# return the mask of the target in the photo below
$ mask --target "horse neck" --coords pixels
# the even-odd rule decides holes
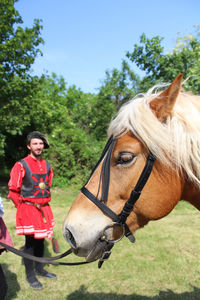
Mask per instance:
[[[182,195],[182,200],[184,200],[188,202],[192,205],[199,210],[200,210],[200,190],[195,184],[188,180],[185,183]]]

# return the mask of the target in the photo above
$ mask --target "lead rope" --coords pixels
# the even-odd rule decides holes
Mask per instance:
[[[125,222],[130,213],[133,208],[135,203],[138,199],[151,173],[155,160],[154,155],[150,152],[149,156],[148,156],[146,164],[142,172],[136,185],[124,207],[120,215],[118,216],[108,207],[86,189],[84,185],[80,191],[89,199],[94,203],[107,215],[113,220],[125,227],[126,232],[125,236],[129,237],[130,232]],[[68,255],[72,253],[72,249],[68,250],[62,254],[54,257],[45,257],[41,258],[33,256],[29,254],[16,249],[1,242],[0,243],[3,247],[17,255],[24,257],[31,260],[43,263],[51,264],[56,265],[71,265],[71,266],[87,264],[91,262],[79,262],[75,263],[59,262],[55,261]],[[102,254],[101,258],[99,259],[98,268],[101,268],[102,264],[106,260],[110,257],[112,247],[114,246],[114,242],[110,241],[107,242],[107,246]],[[113,141],[111,137],[108,142],[106,146],[107,150]],[[107,190],[105,195],[109,193],[107,188],[110,186],[106,184],[106,190]],[[103,151],[102,156],[103,157],[107,151]],[[105,170],[108,170],[108,164],[106,164]],[[97,167],[101,161],[100,159],[95,168]],[[91,172],[93,173],[95,169]],[[106,197],[105,200],[104,201],[108,199]],[[114,147],[114,144],[111,146]],[[112,151],[109,154],[111,155]]]
[[[49,264],[56,265],[65,265],[72,266],[81,265],[89,263],[90,262],[80,262],[72,263],[62,262],[54,261],[60,259],[67,256],[72,253],[72,249],[71,248],[65,252],[57,256],[51,257],[37,257],[24,252],[19,250],[4,243],[0,242],[1,247],[2,246],[9,251],[17,255],[37,262]]]
[[[4,247],[4,248],[17,255],[31,260],[43,263],[51,264],[56,265],[73,265],[71,266],[86,264],[90,263],[88,262],[81,262],[73,263],[62,262],[58,262],[54,261],[57,260],[66,256],[72,253],[72,249],[70,249],[65,252],[64,253],[54,257],[45,257],[39,258],[19,250],[4,243],[0,242],[0,245]],[[93,174],[105,155],[111,144],[113,140],[112,135],[107,142],[105,147],[102,153],[100,158],[92,171],[89,178],[90,179]],[[88,180],[86,184],[85,185],[87,184],[89,180]]]

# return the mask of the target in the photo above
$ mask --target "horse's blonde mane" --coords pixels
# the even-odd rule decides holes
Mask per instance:
[[[122,106],[116,117],[112,120],[108,129],[108,136],[112,135],[115,137],[119,137],[130,131],[155,155],[157,159],[173,167],[175,165],[179,171],[185,171],[189,179],[195,182],[200,187],[200,96],[195,96],[188,93],[181,92],[178,97],[172,113],[167,119],[165,123],[161,123],[152,112],[149,105],[152,100],[159,95],[159,93],[155,93],[155,87],[145,94],[141,95]]]

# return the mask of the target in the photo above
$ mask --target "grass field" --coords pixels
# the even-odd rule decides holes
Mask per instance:
[[[6,300],[14,299],[23,300],[94,300],[98,299],[103,300],[156,300],[160,299],[175,300],[196,300],[200,299],[200,268],[199,264],[200,258],[200,213],[185,202],[181,202],[167,217],[159,221],[152,222],[143,229],[136,232],[136,243],[132,244],[125,238],[114,246],[110,259],[99,270],[96,262],[87,265],[70,267],[46,265],[46,269],[57,274],[57,280],[39,278],[45,288],[40,291],[36,291],[30,288],[26,282],[25,277],[25,273],[21,258],[11,253],[5,253],[0,257],[3,268],[5,272],[9,288]],[[56,223],[55,228],[55,235],[59,242],[62,252],[69,248],[62,235],[62,225],[66,214],[73,200],[78,192],[75,188],[64,190],[54,189],[52,192],[52,207]],[[4,205],[5,211],[4,220],[9,230],[16,248],[22,249],[24,242],[24,237],[15,235],[15,209],[11,202],[4,199]],[[50,241],[45,242],[46,251],[45,256],[54,255]],[[63,261],[80,261],[81,259],[73,255],[68,258],[63,259]]]

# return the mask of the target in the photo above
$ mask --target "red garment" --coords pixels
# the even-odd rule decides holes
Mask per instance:
[[[12,240],[5,224],[2,217],[0,217],[0,240],[1,242],[10,246],[13,247],[13,245]],[[4,247],[0,245],[0,255],[2,251],[2,249],[7,250]]]
[[[23,197],[20,192],[21,187],[23,178],[25,175],[25,170],[20,162],[16,162],[10,173],[10,180],[8,184],[9,188],[9,193],[8,197],[12,200],[17,208],[16,221],[16,231],[18,235],[34,235],[34,238],[39,238],[39,239],[48,237],[49,239],[52,237],[53,233],[54,220],[52,211],[49,204],[51,197],[43,198],[31,198]],[[29,155],[24,158],[30,169],[32,173],[42,174],[46,173],[46,162],[43,158],[39,161]],[[27,203],[21,202],[25,200],[34,203],[43,205],[41,207],[43,213],[36,207]],[[49,187],[52,183],[53,173],[52,167],[49,174]],[[44,204],[48,204],[44,206]]]

